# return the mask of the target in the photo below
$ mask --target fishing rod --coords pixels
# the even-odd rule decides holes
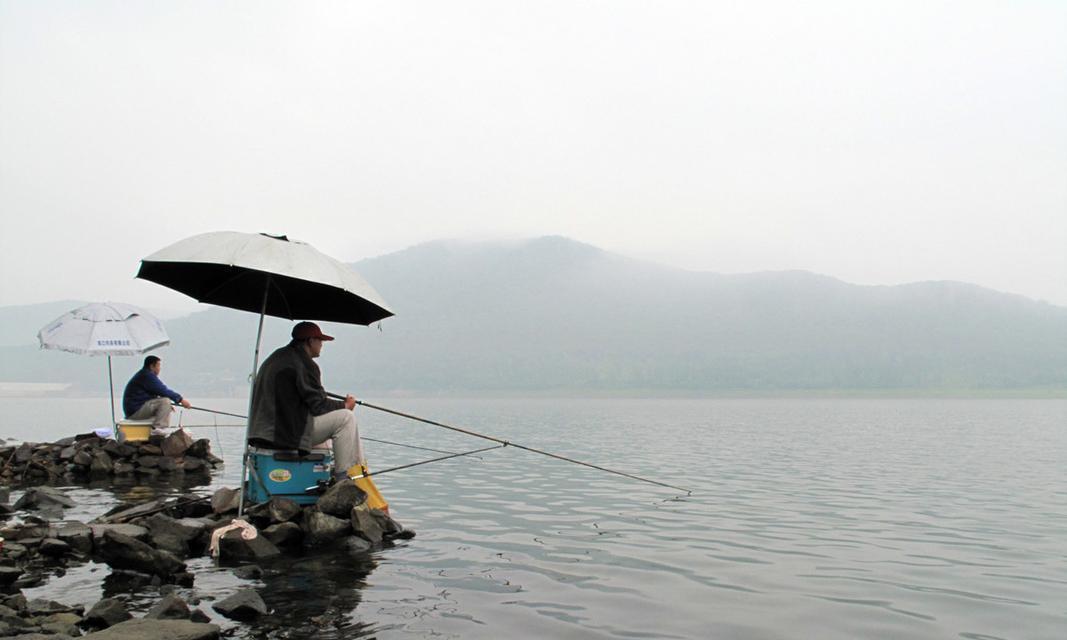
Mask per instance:
[[[691,490],[596,465],[502,439],[405,413],[359,400],[355,400],[356,404],[383,412],[480,438],[499,443],[503,446],[510,446],[567,462],[580,465],[647,483],[683,491],[689,495],[693,494]],[[347,397],[333,393],[327,392],[327,396],[343,400]]]
[[[350,476],[352,480],[363,478],[375,477],[386,473],[400,470],[449,459],[476,454],[495,449],[502,448],[507,445],[501,444],[496,445],[465,452],[455,453],[450,455],[408,464],[393,467],[371,473],[367,472],[356,475]]]
[[[361,436],[361,440],[420,450],[453,455],[468,455],[466,454],[418,446]],[[216,414],[224,415],[243,419],[247,419],[247,416],[211,409],[201,407],[191,406],[190,409]],[[246,424],[200,425],[193,424],[187,424],[183,426],[191,428],[205,427],[242,428],[246,427]]]

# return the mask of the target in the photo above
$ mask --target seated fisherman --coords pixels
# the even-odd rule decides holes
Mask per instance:
[[[347,477],[347,471],[356,464],[366,464],[354,412],[355,398],[350,394],[342,401],[328,398],[321,382],[321,371],[312,359],[319,357],[324,341],[333,341],[333,337],[323,334],[315,323],[301,322],[293,326],[291,343],[276,350],[263,363],[256,377],[252,395],[249,443],[260,447],[309,451],[312,447],[331,439],[335,461],[334,476],[339,479]]]
[[[168,388],[158,377],[161,370],[161,358],[149,354],[144,360],[143,368],[133,375],[125,387],[123,398],[123,410],[126,418],[138,420],[152,419],[154,429],[164,429],[168,427],[172,410],[172,402],[189,409],[192,404],[175,391]]]

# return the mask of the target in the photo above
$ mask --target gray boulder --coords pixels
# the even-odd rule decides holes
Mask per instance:
[[[113,468],[113,464],[110,455],[104,451],[98,450],[92,457],[89,470],[91,475],[98,476],[110,475]]]
[[[106,533],[111,532],[134,538],[141,541],[146,541],[149,537],[149,533],[148,529],[138,525],[121,523],[119,524],[90,524],[89,527],[92,534],[94,547],[98,546]]]
[[[60,490],[53,487],[45,486],[29,488],[12,507],[16,510],[27,509],[36,509],[48,507],[74,507],[75,503]]]
[[[193,443],[192,437],[183,429],[178,429],[165,438],[160,446],[163,454],[168,457],[175,458],[183,456]]]
[[[186,565],[171,553],[155,549],[149,545],[136,539],[111,530],[105,531],[99,545],[95,545],[96,553],[109,565],[116,568],[148,573],[166,578],[185,571]]]
[[[190,616],[190,609],[184,600],[176,594],[172,593],[165,596],[157,603],[145,614],[144,618],[149,619],[173,619],[188,620]]]
[[[82,626],[89,629],[104,629],[128,620],[132,617],[122,602],[113,598],[104,598],[98,602],[86,613],[81,622]]]
[[[8,586],[12,584],[22,576],[23,572],[22,570],[15,567],[0,566],[0,586]]]
[[[304,533],[300,526],[293,522],[284,522],[264,528],[260,533],[278,547],[285,548],[292,548],[300,545],[303,540]]]
[[[240,621],[247,621],[268,613],[266,604],[255,590],[246,588],[238,591],[234,594],[212,605],[213,609],[228,618]]]
[[[384,528],[379,518],[375,516],[374,512],[364,504],[353,508],[350,514],[350,520],[353,531],[370,542],[379,545],[382,541],[384,533]]]
[[[217,490],[213,495],[211,499],[212,510],[216,514],[220,514],[237,510],[240,498],[240,490],[224,487]]]
[[[69,522],[59,526],[56,531],[56,538],[66,543],[72,548],[84,553],[90,553],[92,550],[92,531],[90,527],[80,522]]]
[[[334,540],[348,533],[350,529],[350,521],[319,512],[316,508],[310,508],[305,513],[304,529],[306,534],[306,542],[310,545],[317,545]]]
[[[366,494],[351,481],[342,481],[334,484],[319,498],[316,505],[321,512],[340,518],[347,518],[353,507],[366,502]]]
[[[55,538],[45,538],[39,547],[39,552],[43,555],[55,558],[67,555],[71,550],[70,545],[65,542]]]
[[[248,540],[244,539],[240,530],[234,530],[226,533],[219,539],[219,561],[223,564],[229,564],[245,562],[254,562],[280,555],[281,551],[269,539],[262,535],[258,535],[254,538]]]
[[[158,620],[141,618],[126,621],[83,637],[98,640],[218,640],[220,636],[220,629],[217,625],[193,622],[184,620]]]

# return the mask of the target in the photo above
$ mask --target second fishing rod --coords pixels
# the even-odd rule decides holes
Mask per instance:
[[[505,447],[509,446],[570,463],[579,465],[643,482],[682,491],[689,495],[693,494],[691,490],[593,464],[499,438],[424,418],[385,407],[376,405],[357,399],[355,404],[401,417],[439,427],[497,443]],[[327,396],[337,399],[343,400],[347,397],[327,391]]]

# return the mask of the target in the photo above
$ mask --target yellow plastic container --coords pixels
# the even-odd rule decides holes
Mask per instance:
[[[381,510],[388,514],[389,510],[389,505],[383,497],[372,480],[368,467],[357,464],[347,470],[347,474],[353,481],[356,486],[363,490],[367,497],[366,503],[369,508]]]
[[[152,420],[120,420],[117,425],[117,429],[120,440],[128,442],[139,442],[148,440],[152,429]]]

